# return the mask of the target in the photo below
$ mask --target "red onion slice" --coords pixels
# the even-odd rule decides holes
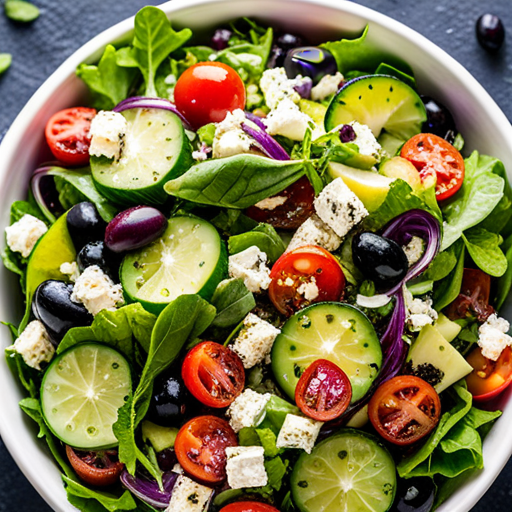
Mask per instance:
[[[56,168],[56,165],[44,165],[35,170],[31,178],[30,187],[35,200],[45,217],[52,223],[54,223],[58,214],[62,213],[58,196],[54,183],[54,180],[44,180],[44,179],[52,176],[48,174],[51,169]],[[51,187],[46,185],[51,183]]]
[[[153,507],[160,509],[165,509],[169,504],[174,486],[179,475],[171,471],[165,472],[162,476],[163,490],[160,490],[157,481],[138,474],[135,476],[130,475],[127,470],[123,470],[120,477],[122,485],[126,488],[138,498]]]
[[[247,123],[242,123],[241,126],[244,132],[253,138],[258,144],[261,150],[270,158],[277,160],[290,160],[289,156],[282,146],[264,131],[258,128],[251,128]]]

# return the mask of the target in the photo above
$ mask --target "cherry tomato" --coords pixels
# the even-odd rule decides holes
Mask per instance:
[[[335,364],[325,359],[320,359],[313,362],[300,377],[295,392],[295,401],[302,412],[307,416],[319,421],[329,421],[337,418],[345,411],[351,402],[352,392],[350,381],[345,372]]]
[[[225,451],[226,447],[233,447],[238,445],[237,436],[226,420],[213,416],[198,416],[189,421],[181,428],[176,437],[174,449],[179,463],[187,473],[200,480],[209,483],[220,483],[226,478],[226,456]]]
[[[209,341],[205,341],[194,347],[186,356],[182,366],[182,375],[185,385],[195,398],[205,405],[216,408],[228,407],[242,392],[245,384],[245,373],[243,364],[239,356],[234,352],[221,344]]]
[[[192,126],[197,129],[206,124],[223,121],[227,113],[239,109],[245,109],[245,87],[243,81],[235,70],[229,66],[220,62],[200,62],[190,67],[181,75],[176,84],[174,91],[175,103],[178,109]]]
[[[90,138],[89,134],[90,126],[92,120],[96,114],[96,110],[91,108],[78,107],[63,110],[53,115],[48,122],[46,126],[45,133],[47,142],[55,158],[66,164],[76,166],[86,165],[89,161],[89,152]]]
[[[264,209],[254,206],[247,209],[246,214],[255,221],[267,223],[278,229],[296,229],[306,220],[311,216],[314,211],[313,203],[315,195],[312,187],[307,177],[303,177],[278,194],[275,198],[286,198],[285,202],[271,209]]]
[[[275,307],[283,314],[292,314],[298,309],[315,302],[336,301],[340,299],[345,285],[345,278],[341,267],[336,258],[323,248],[313,245],[300,247],[285,253],[275,262],[270,273],[271,281],[269,288],[269,296]]]
[[[436,426],[439,420],[441,409],[439,396],[432,386],[417,376],[404,375],[390,379],[379,386],[370,401],[368,412],[370,421],[379,434],[388,441],[397,445],[409,445],[428,435]]]
[[[251,501],[244,501],[230,504],[222,508],[220,512],[280,512],[274,507],[263,503]]]
[[[431,175],[435,175],[437,179],[436,188],[436,197],[438,201],[442,201],[450,197],[460,189],[464,178],[464,161],[460,153],[448,142],[444,139],[436,135],[427,133],[421,133],[414,136],[406,142],[402,148],[400,155],[413,163],[420,173],[423,182]]]
[[[460,292],[458,296],[446,309],[446,315],[452,320],[472,318],[476,318],[483,323],[490,315],[494,313],[494,309],[489,303],[491,284],[491,277],[483,271],[476,269],[465,268],[463,274],[463,278]]]
[[[496,362],[483,356],[479,347],[476,347],[466,358],[469,364],[474,368],[473,372],[466,377],[468,389],[472,394],[475,401],[486,401],[496,397],[512,382],[512,351],[510,347],[506,347]]]
[[[118,459],[118,455],[117,450],[111,450],[92,452],[74,450],[74,449],[66,445],[66,454],[71,465],[81,480],[91,485],[98,486],[107,486],[112,485],[117,482],[124,466]]]

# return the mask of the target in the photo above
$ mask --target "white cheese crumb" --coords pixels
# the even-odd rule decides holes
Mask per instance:
[[[116,306],[124,303],[122,287],[118,283],[117,285],[96,265],[87,267],[76,281],[71,296],[71,300],[78,303],[82,303],[91,314],[95,315],[104,309],[115,310]]]
[[[361,124],[356,121],[354,121],[349,124],[353,127],[356,137],[352,142],[358,146],[359,152],[363,155],[372,156],[379,161],[381,158],[382,148],[376,139],[371,130],[367,125]]]
[[[336,93],[338,90],[340,84],[343,80],[343,76],[339,71],[334,75],[324,75],[316,86],[313,87],[311,91],[311,99],[314,101],[320,101]]]
[[[249,313],[244,320],[242,329],[232,345],[229,347],[240,356],[246,370],[264,361],[266,357],[270,354],[273,344],[280,331],[280,330],[261,318],[254,314]]]
[[[197,483],[184,475],[180,475],[177,480],[173,488],[169,505],[166,510],[166,512],[203,512],[213,493],[213,489]]]
[[[68,276],[69,280],[74,283],[78,278],[80,274],[77,264],[74,260],[73,262],[66,262],[61,264],[60,267],[60,272],[65,275]]]
[[[438,318],[438,313],[432,306],[433,302],[429,297],[424,301],[418,298],[413,298],[412,294],[404,284],[403,290],[407,315],[406,319],[407,325],[410,331],[415,332],[420,331],[422,327],[429,324],[433,325]]]
[[[268,484],[268,478],[264,464],[264,448],[261,446],[238,446],[234,447],[227,447],[225,451],[227,459],[226,468],[227,479],[229,486],[233,489],[238,489],[256,487],[262,487]]]
[[[252,139],[245,133],[241,127],[242,123],[246,122],[245,112],[241,109],[237,109],[232,112],[228,112],[224,120],[216,124],[216,129],[213,144],[213,158],[219,158],[226,157],[244,153],[248,153],[251,151]]]
[[[331,252],[337,250],[341,244],[342,240],[334,231],[315,214],[313,214],[298,228],[288,246],[287,251],[306,245],[317,245]]]
[[[478,345],[481,347],[483,356],[496,362],[503,350],[508,346],[512,346],[512,337],[506,334],[510,329],[510,325],[508,321],[494,314],[488,317],[486,322],[479,327],[479,336]]]
[[[300,75],[293,79],[288,79],[285,69],[282,67],[275,67],[277,68],[268,69],[264,72],[260,80],[260,88],[264,95],[266,104],[271,110],[276,109],[280,102],[287,98],[294,103],[298,103],[301,98],[294,88],[296,86],[300,86],[304,80]]]
[[[184,475],[184,471],[182,467],[179,463],[176,463],[173,467],[171,471],[174,473],[182,475],[183,473]]]
[[[348,232],[368,215],[368,212],[358,197],[347,187],[342,178],[336,178],[322,190],[322,192],[314,199],[314,205],[317,215],[340,237],[344,237]]]
[[[197,161],[203,161],[207,159],[207,155],[205,152],[201,151],[193,151],[192,154],[192,158]]]
[[[298,286],[297,292],[301,295],[308,301],[312,301],[316,299],[319,295],[319,291],[318,287],[316,283],[316,278],[312,275],[309,281],[305,281]]]
[[[23,258],[28,258],[38,240],[46,233],[48,229],[45,223],[30,214],[24,214],[18,221],[7,227],[5,229],[7,245],[13,252],[19,252]]]
[[[413,265],[418,262],[423,255],[425,246],[423,239],[417,236],[412,236],[412,237],[408,244],[402,247],[406,256],[408,261],[409,267]]]
[[[27,365],[37,370],[41,370],[41,363],[45,362],[49,363],[55,354],[55,350],[51,342],[45,327],[40,321],[34,320],[28,324],[25,329],[15,341],[13,346],[15,351],[20,354]]]
[[[274,196],[265,199],[255,204],[256,207],[265,210],[273,210],[279,206],[283,205],[288,199],[286,196]]]
[[[357,304],[362,307],[369,308],[378,308],[382,307],[386,305],[391,301],[391,297],[384,294],[380,294],[372,296],[366,296],[361,294],[357,294],[356,299]]]
[[[247,249],[239,253],[233,255],[229,257],[229,275],[233,278],[242,278],[247,288],[253,293],[257,293],[267,289],[270,283],[270,269],[266,266],[267,259],[267,255],[256,246],[252,246]]]
[[[264,419],[266,405],[271,397],[270,393],[260,394],[248,388],[240,395],[239,395],[229,407],[226,412],[229,422],[236,434],[243,428],[256,426]]]
[[[88,154],[100,157],[104,156],[110,159],[114,158],[119,159],[121,155],[127,130],[127,122],[124,116],[119,113],[111,111],[100,111],[93,119],[91,123],[90,130],[91,141]]]
[[[266,127],[269,135],[280,135],[296,141],[303,141],[307,129],[310,123],[314,123],[312,119],[306,114],[300,111],[299,107],[289,98],[284,98],[262,121]]]
[[[296,448],[305,450],[307,453],[311,453],[323,423],[309,418],[291,414],[287,414],[284,422],[278,436],[276,444],[277,448]]]

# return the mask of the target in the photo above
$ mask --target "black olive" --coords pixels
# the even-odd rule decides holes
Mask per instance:
[[[400,282],[406,275],[408,268],[408,260],[402,248],[395,242],[371,232],[365,232],[354,236],[352,243],[353,259],[355,264],[363,274],[374,282],[378,290],[385,290],[391,288]]]
[[[425,106],[427,114],[427,119],[424,123],[422,129],[423,133],[432,133],[448,140],[448,142],[452,143],[457,132],[455,122],[452,115],[448,109],[441,103],[428,96],[422,96],[421,98]]]
[[[35,317],[42,322],[47,330],[52,341],[57,346],[70,328],[89,325],[93,322],[93,317],[82,304],[71,301],[71,295],[73,291],[73,285],[61,281],[51,280],[47,280],[40,284],[36,290],[32,302],[32,311]]]
[[[103,240],[105,233],[106,223],[99,214],[94,204],[87,202],[81,202],[72,207],[68,212],[66,217],[67,227],[77,253],[88,243],[97,240]]]
[[[322,48],[316,47],[300,47],[291,50],[287,53],[284,65],[288,78],[294,78],[298,75],[306,76],[311,78],[314,84],[318,83],[322,77],[329,74],[334,75],[337,71],[337,64],[333,55],[328,51]]]
[[[483,48],[490,52],[497,52],[501,47],[505,38],[505,29],[499,17],[492,14],[484,14],[478,18],[476,25],[476,33],[478,41]]]
[[[434,502],[435,490],[433,480],[429,478],[413,478],[409,479],[398,479],[397,492],[393,506],[389,512],[429,512],[432,508]]]
[[[168,448],[161,451],[157,453],[157,460],[159,468],[163,471],[171,471],[177,463],[177,458],[173,449]]]
[[[118,272],[120,261],[123,258],[106,248],[103,241],[88,242],[77,255],[77,263],[80,272],[83,272],[87,267],[95,265],[99,267],[115,282],[119,282]]]

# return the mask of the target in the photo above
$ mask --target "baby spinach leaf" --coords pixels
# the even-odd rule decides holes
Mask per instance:
[[[512,284],[512,235],[510,235],[505,241],[503,245],[503,250],[505,251],[505,255],[507,262],[507,269],[505,273],[497,280],[497,289],[495,301],[495,308],[499,311],[507,298],[511,288]]]
[[[439,281],[447,277],[457,264],[457,258],[453,250],[449,250],[438,253],[426,271],[423,276],[426,279],[434,281]]]
[[[233,209],[224,209],[210,221],[211,223],[220,230],[228,235],[237,235],[252,230],[258,225],[255,221],[243,214],[241,210]]]
[[[456,242],[456,244],[450,248],[457,259],[457,264],[447,276],[438,282],[434,292],[434,302],[436,310],[440,311],[456,299],[460,292],[463,277],[464,267],[465,245],[461,242]]]
[[[242,279],[229,279],[221,282],[217,287],[211,299],[211,303],[216,309],[217,313],[212,323],[212,326],[221,328],[228,327],[239,323],[256,305],[253,294],[246,287]]]
[[[502,237],[495,233],[490,232],[478,226],[465,231],[462,236],[469,254],[477,266],[485,272],[494,277],[499,277],[503,275],[507,269],[508,264],[505,256],[499,246],[502,242]]]
[[[5,53],[0,53],[0,75],[1,75],[10,67],[12,62],[12,58],[11,54]]]
[[[112,45],[107,45],[102,57],[97,65],[91,65],[83,63],[78,66],[76,73],[85,83],[96,97],[93,102],[95,107],[99,109],[110,110],[116,105],[127,97],[132,87],[137,74],[135,69],[121,66],[117,63],[116,50]]]
[[[5,3],[5,13],[8,18],[14,21],[25,23],[31,22],[35,20],[39,17],[40,13],[39,9],[33,4],[29,2],[21,0],[7,0]]]
[[[269,158],[255,155],[242,154],[220,159],[208,160],[195,165],[188,171],[178,178],[165,183],[165,191],[170,195],[198,203],[237,209],[244,209],[264,199],[277,194],[296,181],[305,174],[306,170],[303,160],[278,161]]]
[[[281,238],[276,231],[271,225],[265,223],[261,223],[252,230],[238,235],[232,236],[228,239],[228,249],[230,254],[236,254],[243,251],[252,246],[256,246],[262,251],[266,253],[271,263],[274,263],[284,252],[286,248]]]

